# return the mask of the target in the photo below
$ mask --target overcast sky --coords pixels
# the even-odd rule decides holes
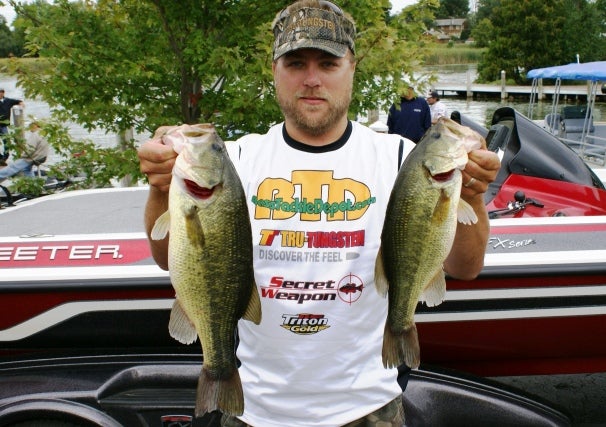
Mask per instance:
[[[417,2],[417,0],[391,0],[392,8],[392,12],[397,13],[406,6],[413,4]],[[0,8],[0,15],[4,16],[9,26],[11,26],[12,22],[15,18],[15,14],[13,10],[10,6],[4,6]],[[336,0],[337,4],[340,3]]]
[[[0,8],[0,15],[4,16],[9,26],[11,26],[11,24],[15,17],[15,14],[12,8],[8,6],[3,6],[1,7]]]
[[[392,8],[392,12],[396,13],[403,9],[406,6],[411,5],[417,3],[417,0],[391,0]]]

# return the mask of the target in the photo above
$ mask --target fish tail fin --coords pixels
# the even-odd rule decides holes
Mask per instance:
[[[151,231],[150,236],[152,240],[160,240],[164,239],[167,235],[170,227],[170,213],[167,209],[160,217],[158,217]]]
[[[388,292],[389,284],[385,275],[384,265],[383,264],[382,247],[380,247],[376,258],[375,267],[375,287],[377,291],[381,296],[386,297]]]
[[[458,222],[468,225],[476,224],[478,220],[477,216],[472,206],[463,199],[459,199],[459,202],[457,208],[457,216]]]
[[[427,306],[432,307],[440,304],[444,301],[446,293],[446,284],[445,275],[442,269],[439,270],[424,290],[422,295],[419,301],[425,302]]]
[[[197,332],[194,325],[190,320],[177,298],[176,298],[173,304],[169,321],[169,334],[178,341],[184,344],[191,344],[197,340]]]
[[[383,364],[385,368],[394,368],[404,363],[409,367],[415,369],[419,367],[420,363],[420,348],[416,325],[412,323],[400,333],[394,333],[386,322],[384,334],[383,348],[382,351]]]
[[[243,319],[251,321],[256,324],[260,324],[262,316],[260,298],[258,293],[257,288],[255,283],[253,283],[251,294],[248,304],[243,316],[242,315]]]
[[[195,416],[199,417],[208,412],[216,410],[220,410],[224,413],[232,415],[242,415],[244,408],[244,400],[241,382],[238,370],[234,369],[232,373],[228,378],[222,379],[213,378],[213,375],[203,366],[201,374],[198,382],[195,412]]]

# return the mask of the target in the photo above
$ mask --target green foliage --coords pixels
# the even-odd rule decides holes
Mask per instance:
[[[440,5],[435,14],[437,19],[452,18],[462,18],[466,17],[469,13],[469,0],[441,0]]]
[[[12,57],[10,58],[0,58],[0,73],[4,73],[11,74],[15,72],[14,70],[21,70],[28,73],[48,73],[49,64],[43,59],[37,58],[24,58]]]
[[[91,141],[86,140],[74,141],[70,136],[66,128],[56,121],[43,122],[41,132],[52,144],[55,152],[63,159],[50,167],[49,175],[62,179],[69,179],[78,178],[73,188],[110,187],[117,180],[127,179],[135,181],[142,180],[143,176],[137,167],[138,161],[136,155],[136,148],[134,140],[125,141],[121,146],[113,147],[98,147]]]
[[[136,145],[134,140],[127,140],[115,147],[99,147],[91,140],[74,140],[69,134],[68,129],[56,120],[37,120],[41,127],[39,131],[51,144],[55,153],[61,160],[47,167],[47,175],[62,180],[67,180],[71,182],[70,188],[74,189],[83,188],[97,188],[110,187],[122,180],[129,182],[136,182],[144,179],[144,175],[138,170],[138,160],[136,154]],[[34,197],[48,193],[44,189],[45,179],[18,176],[11,180],[10,190],[15,193],[21,193]],[[24,143],[21,128],[10,128],[10,148],[14,156],[20,157],[23,151]]]
[[[0,15],[0,58],[4,58],[14,56],[21,56],[23,53],[23,32],[13,32],[9,27],[4,16]]]
[[[232,138],[242,133],[262,132],[283,118],[275,101],[271,69],[273,36],[270,26],[276,13],[291,1],[261,2],[254,0],[191,0],[184,2],[169,0],[115,0],[81,1],[57,0],[51,5],[41,0],[26,5],[8,0],[19,14],[14,26],[25,32],[28,55],[39,56],[49,63],[49,72],[31,72],[15,64],[13,69],[28,98],[38,97],[50,104],[56,123],[69,121],[77,123],[88,129],[99,128],[118,133],[133,128],[140,134],[151,134],[158,126],[184,123],[213,122],[223,137]],[[352,117],[371,109],[386,109],[402,90],[402,74],[410,81],[413,74],[423,62],[424,48],[419,41],[438,4],[438,0],[421,0],[397,16],[389,16],[390,4],[388,0],[347,0],[340,4],[355,17],[358,29],[357,48],[358,65],[351,111]],[[67,159],[61,166],[66,174],[78,172],[93,176],[91,184],[104,185],[111,180],[129,174],[139,179],[135,145],[131,143],[124,151],[95,148],[90,142],[72,141],[51,126],[48,130],[50,141]],[[86,155],[74,158],[70,153],[81,151]]]
[[[594,2],[582,0],[564,0],[564,6],[567,11],[565,24],[559,41],[562,46],[562,54],[561,63],[575,62],[578,54],[581,62],[586,62],[602,60],[606,59],[606,1]]]
[[[20,80],[29,96],[39,96],[58,109],[58,118],[77,122],[88,128],[99,127],[117,132],[134,126],[137,131],[151,132],[160,125],[213,120],[222,133],[259,132],[281,119],[274,97],[271,70],[271,49],[273,37],[270,26],[276,12],[291,1],[267,4],[246,0],[226,4],[222,1],[192,1],[184,4],[166,0],[125,0],[119,3],[109,0],[94,3],[59,0],[53,7],[43,2],[18,7],[20,19],[17,24],[27,29],[29,52],[50,59],[53,71],[45,75],[21,75]],[[437,0],[423,0],[396,17],[389,17],[389,1],[351,0],[342,4],[355,18],[359,32],[357,43],[358,69],[356,91],[372,86],[364,96],[355,96],[351,114],[356,114],[390,97],[402,73],[411,74],[421,64],[423,51],[417,44],[425,27],[422,21],[432,17],[431,11],[438,5]],[[387,78],[375,85],[376,76]]]
[[[484,48],[489,46],[495,32],[495,30],[491,20],[487,18],[483,18],[477,21],[472,31],[472,36],[475,41],[475,45],[480,48]]]
[[[526,72],[534,68],[575,62],[578,53],[582,62],[602,60],[606,52],[605,27],[606,10],[599,3],[586,0],[553,0],[546,2],[542,0],[501,0],[482,0],[477,16],[477,23],[472,34],[479,47],[487,47],[487,51],[478,66],[479,81],[488,82],[498,80],[502,69],[518,84],[527,83]],[[600,0],[603,6],[605,0]]]
[[[433,22],[433,12],[439,4],[439,0],[420,0],[416,5],[405,8],[399,15],[382,20],[377,18],[382,9],[385,10],[385,6],[379,7],[371,1],[359,1],[357,7],[350,7],[356,19],[359,33],[357,44],[358,67],[351,110],[352,115],[375,109],[387,110],[392,103],[397,100],[407,84],[411,84],[422,90],[427,90],[430,82],[417,78],[414,74],[425,62],[427,47],[422,41],[422,36],[427,28],[425,22]],[[355,12],[365,13],[369,18],[364,19]]]
[[[19,193],[25,195],[30,198],[38,197],[44,194],[43,186],[45,182],[45,179],[41,177],[33,177],[19,176],[12,179],[12,183],[10,187],[11,194],[15,194]]]

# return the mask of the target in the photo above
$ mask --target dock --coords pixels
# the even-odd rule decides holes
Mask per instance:
[[[499,97],[503,99],[523,97],[530,97],[532,89],[532,85],[522,86],[502,84],[487,84],[467,83],[445,82],[438,82],[432,86],[442,97],[454,96],[472,98],[494,98]],[[560,85],[560,99],[575,99],[586,100],[589,92],[589,87],[586,83],[585,85]],[[537,95],[537,100],[551,99],[556,92],[556,87],[539,85]],[[606,93],[598,93],[596,100],[606,100]]]

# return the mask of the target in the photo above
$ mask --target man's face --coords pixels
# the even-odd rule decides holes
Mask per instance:
[[[0,91],[0,99],[2,99],[3,98],[5,94],[4,91]]]
[[[413,88],[412,87],[408,87],[406,88],[405,88],[403,93],[401,96],[406,99],[409,100],[413,99],[415,96],[415,92]]]
[[[277,99],[287,122],[305,132],[315,136],[324,134],[347,115],[351,100],[355,62],[350,51],[344,58],[339,58],[317,49],[301,49],[284,55],[274,62],[272,66],[276,91]]]
[[[428,104],[431,105],[432,105],[437,101],[436,98],[430,97],[428,97],[427,100]]]

